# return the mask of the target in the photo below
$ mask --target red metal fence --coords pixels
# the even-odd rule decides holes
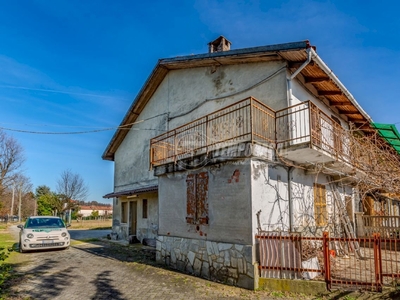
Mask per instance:
[[[377,234],[370,238],[343,238],[329,237],[328,233],[324,232],[322,237],[304,237],[297,233],[261,232],[256,237],[259,243],[259,263],[260,277],[271,278],[305,279],[325,281],[329,290],[333,286],[342,286],[365,289],[376,291],[381,291],[383,286],[398,285],[400,274],[400,239],[392,238],[382,238]]]

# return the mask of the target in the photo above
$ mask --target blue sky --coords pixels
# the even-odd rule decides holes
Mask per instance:
[[[118,126],[134,98],[159,58],[207,52],[207,43],[223,34],[232,42],[232,49],[306,40],[317,46],[317,52],[341,80],[375,122],[400,124],[400,101],[396,98],[400,93],[400,39],[399,4],[395,1],[351,1],[228,1],[150,1],[101,1],[43,1],[3,1],[0,14],[0,125],[24,147],[26,159],[24,169],[34,186],[47,185],[53,190],[62,171],[68,169],[81,175],[89,186],[89,201],[110,202],[101,197],[113,190],[113,163],[100,158],[115,130],[83,134],[40,134],[36,132],[55,132],[59,133],[101,130]]]

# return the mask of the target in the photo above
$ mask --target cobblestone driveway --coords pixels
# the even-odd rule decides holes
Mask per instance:
[[[83,242],[75,241],[69,250],[45,251],[17,254],[18,263],[16,269],[19,275],[13,285],[10,299],[163,299],[273,299],[263,292],[255,292],[215,283],[191,276],[175,272],[158,267],[147,252],[143,252],[139,246],[123,246],[104,241]]]

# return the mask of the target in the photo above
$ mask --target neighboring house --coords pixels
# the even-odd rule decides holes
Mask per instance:
[[[91,216],[93,212],[97,211],[99,216],[111,216],[113,213],[113,209],[111,205],[109,206],[94,206],[80,205],[79,207],[79,211],[78,213],[85,217]]]
[[[305,235],[319,235],[324,231],[341,235],[338,211],[347,214],[354,224],[354,213],[360,211],[360,198],[356,182],[369,180],[362,168],[368,164],[357,136],[366,137],[374,132],[371,119],[307,41],[250,48],[230,50],[230,42],[222,36],[209,44],[209,53],[159,60],[152,72],[129,109],[103,155],[103,159],[115,161],[114,192],[103,197],[114,198],[113,230],[125,239],[134,234],[139,240],[146,238],[157,238],[157,260],[183,271],[247,288],[256,288],[258,273],[257,264],[258,258],[255,235],[261,231],[300,232]]]

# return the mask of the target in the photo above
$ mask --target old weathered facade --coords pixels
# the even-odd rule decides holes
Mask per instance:
[[[157,260],[177,269],[242,287],[253,288],[257,287],[258,259],[255,235],[261,231],[285,231],[316,235],[325,230],[337,233],[341,223],[334,211],[345,210],[353,224],[360,200],[355,192],[354,181],[359,172],[353,162],[351,126],[356,126],[358,134],[363,135],[370,129],[371,120],[344,86],[319,57],[307,41],[234,50],[230,50],[230,42],[222,37],[209,44],[209,53],[160,60],[136,98],[103,155],[103,159],[113,160],[115,164],[114,192],[105,197],[114,197],[114,217],[113,230],[124,237],[135,235],[138,239],[157,238]]]

